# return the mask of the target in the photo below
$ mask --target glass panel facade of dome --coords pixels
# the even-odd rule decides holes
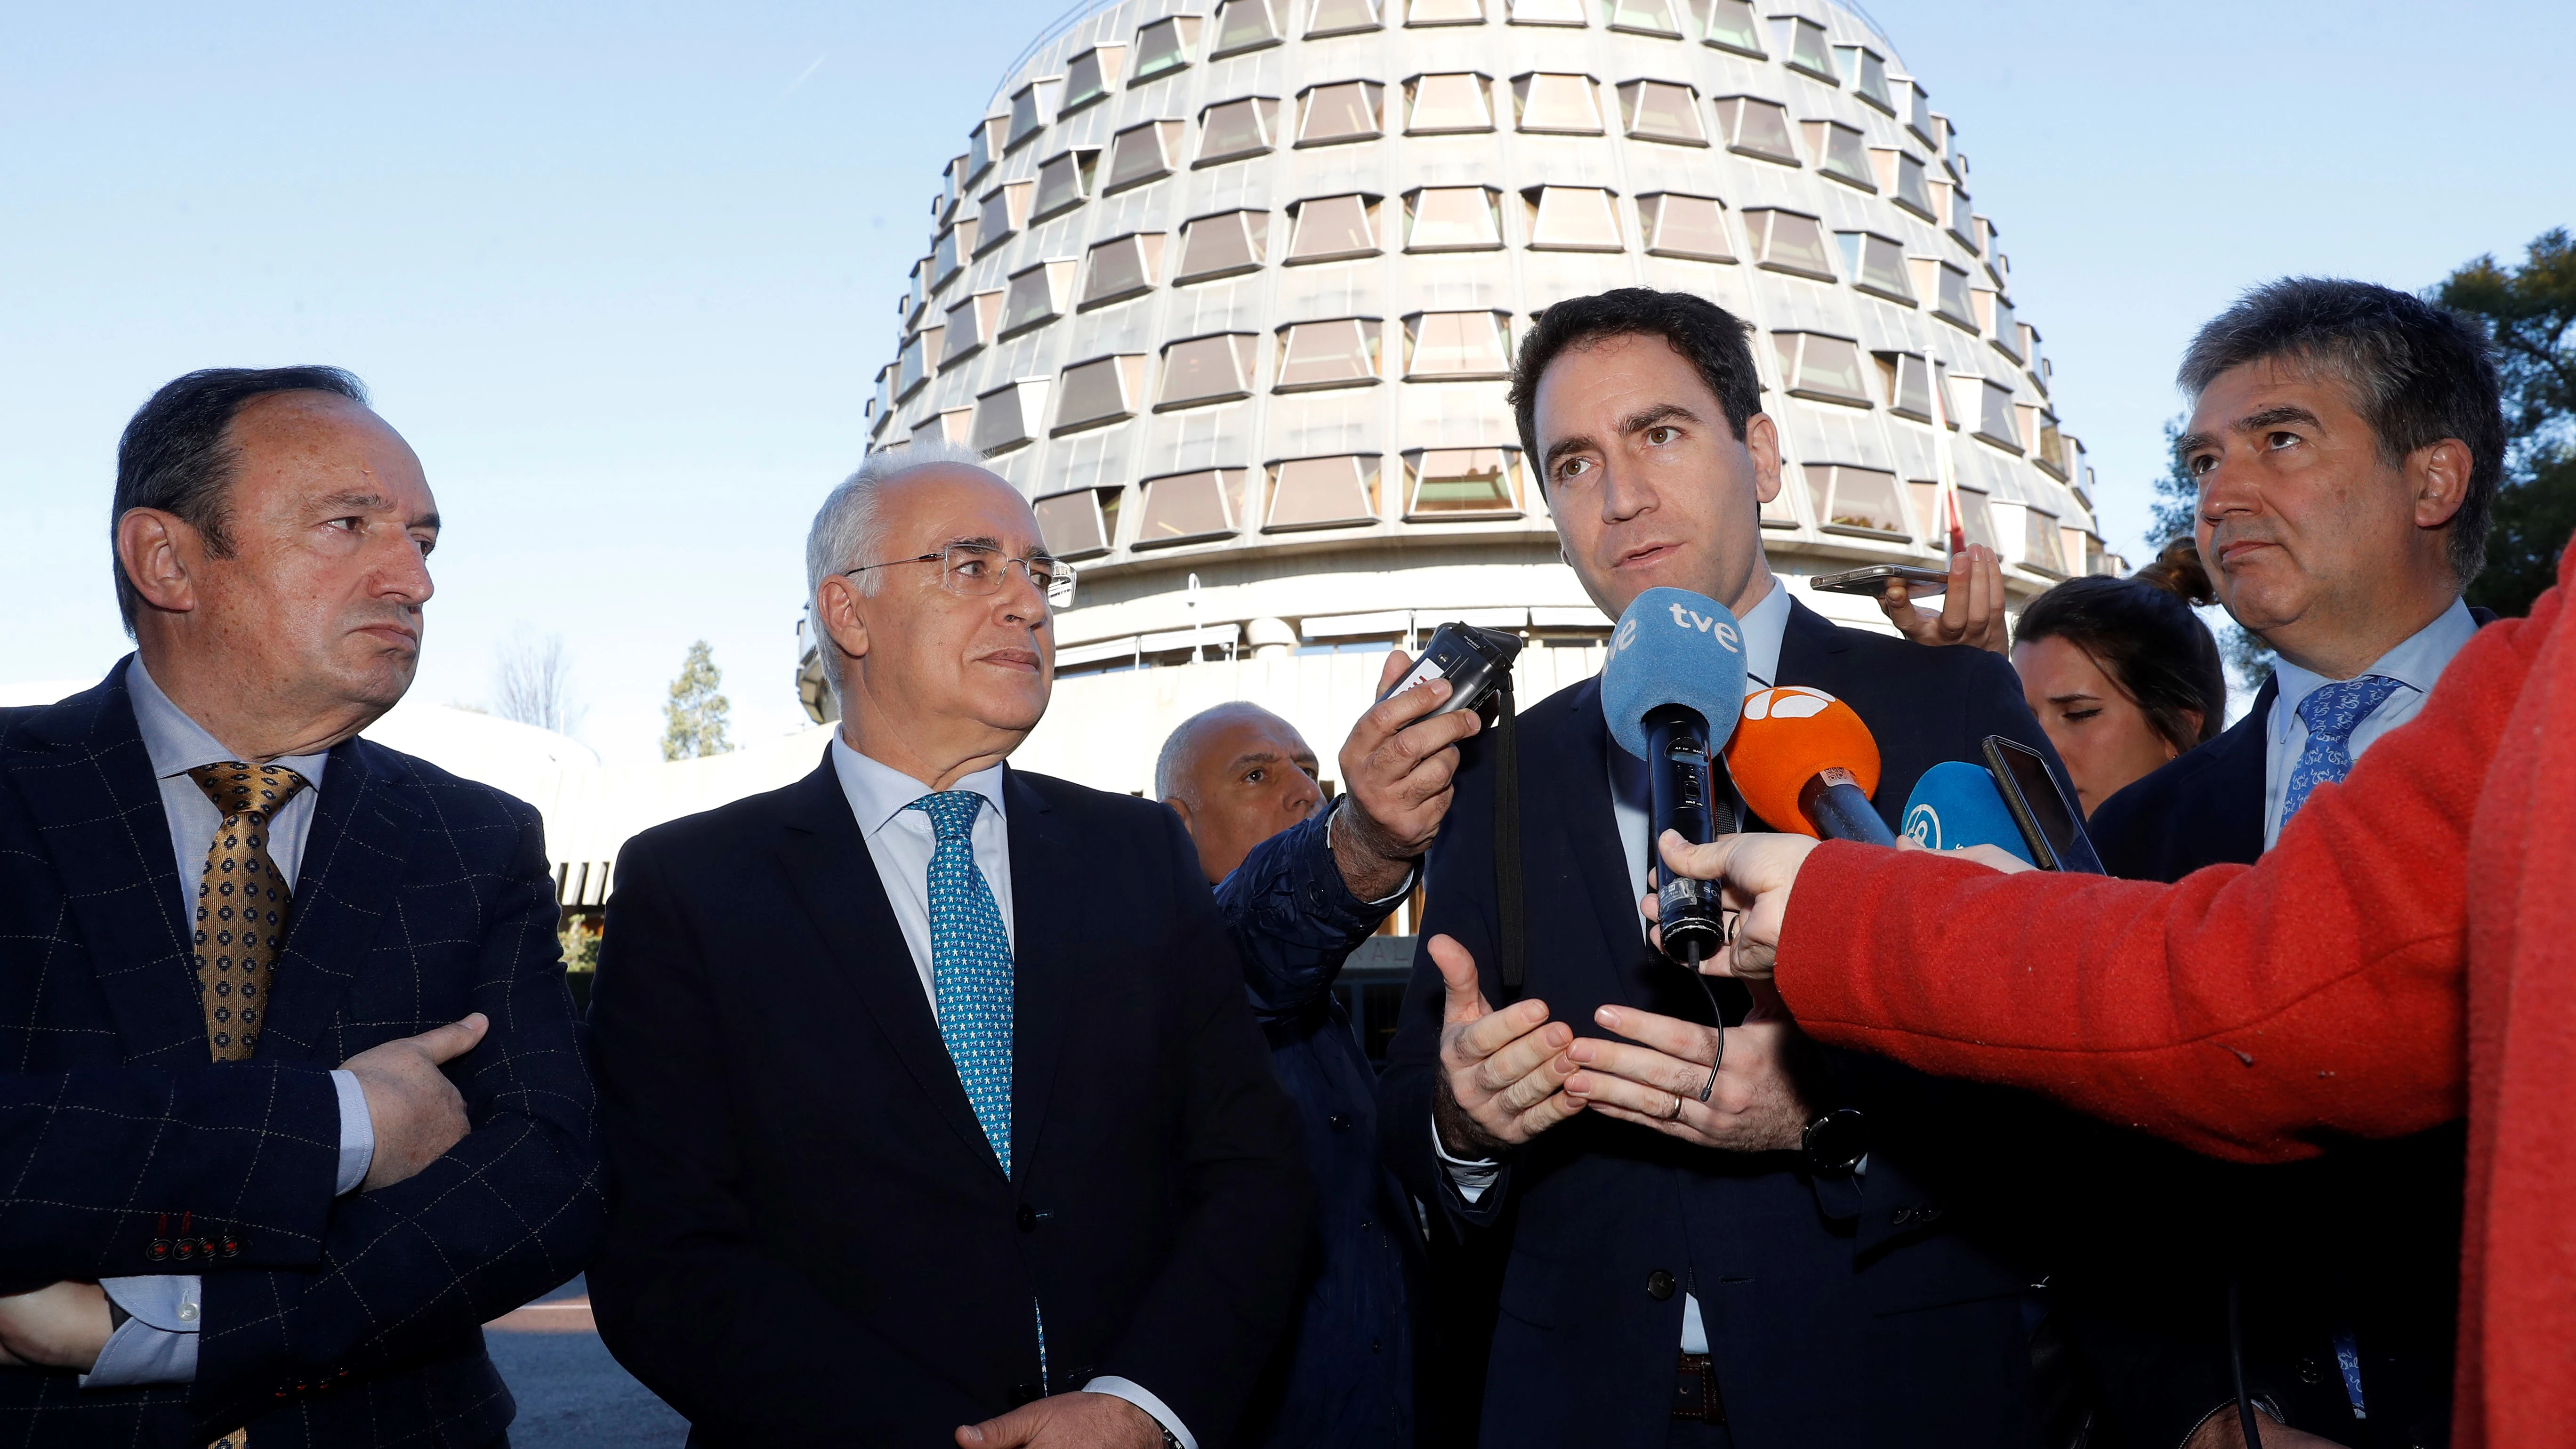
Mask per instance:
[[[1953,128],[1887,34],[1828,0],[1111,0],[1045,35],[985,97],[959,97],[957,157],[931,175],[932,213],[867,409],[871,448],[932,436],[971,444],[1034,500],[1052,546],[1085,560],[1085,591],[1058,633],[1068,647],[1183,628],[1177,592],[1196,574],[1212,628],[1307,605],[1221,603],[1263,579],[1315,578],[1337,613],[1438,608],[1456,568],[1506,558],[1580,614],[1503,386],[1529,321],[1561,298],[1629,286],[1685,290],[1717,301],[1752,327],[1766,410],[1779,421],[1788,483],[1762,513],[1767,546],[1783,572],[1821,572],[1874,560],[1938,563],[1953,525],[1972,542],[2005,539],[2018,596],[2101,557],[2081,446],[2068,431],[1992,222],[1975,211]]]

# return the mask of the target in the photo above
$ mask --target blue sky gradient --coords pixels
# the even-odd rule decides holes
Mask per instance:
[[[488,700],[495,652],[517,629],[561,633],[573,658],[579,736],[613,760],[654,758],[663,690],[693,638],[713,642],[741,738],[770,737],[802,722],[791,689],[803,529],[817,498],[860,455],[870,377],[891,354],[895,299],[927,236],[928,197],[1007,62],[1064,0],[867,4],[364,6],[318,14],[169,5],[40,8],[13,18],[0,89],[0,615],[15,625],[0,680],[92,679],[125,648],[109,584],[106,515],[117,431],[154,386],[193,366],[321,361],[355,369],[422,456],[448,522],[419,689],[442,703]],[[2018,312],[2046,336],[2066,424],[2091,446],[2114,542],[2137,552],[2177,355],[2191,328],[2251,282],[2299,270],[2416,286],[2576,217],[2566,139],[2576,133],[2576,23],[2563,6],[2279,3],[2057,4],[1878,0],[1871,10],[1958,129],[1974,195],[2013,258]]]

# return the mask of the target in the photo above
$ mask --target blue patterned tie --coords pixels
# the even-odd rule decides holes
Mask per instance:
[[[1014,968],[1010,944],[989,885],[973,856],[972,829],[984,797],[972,791],[951,790],[924,796],[906,808],[922,811],[933,825],[937,844],[927,874],[934,994],[940,1032],[977,1118],[1007,1178],[1011,1170],[1011,1107]]]
[[[2321,686],[2302,699],[2296,711],[2309,732],[2306,743],[2293,767],[2285,794],[2281,821],[2285,828],[2319,784],[2342,781],[2354,765],[2347,743],[2356,728],[2401,686],[2400,681],[2383,676],[2366,675]]]

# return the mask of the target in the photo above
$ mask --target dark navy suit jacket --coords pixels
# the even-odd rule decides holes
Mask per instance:
[[[1578,1114],[1513,1154],[1498,1185],[1468,1209],[1435,1163],[1430,1112],[1445,988],[1426,954],[1419,957],[1380,1093],[1383,1149],[1417,1197],[1474,1220],[1489,1220],[1509,1197],[1518,1211],[1486,1384],[1484,1444],[1652,1449],[1667,1440],[1685,1290],[1699,1299],[1733,1439],[1740,1449],[2019,1445],[2034,1442],[2029,1266],[2010,1261],[1930,1188],[1942,1162],[1912,1145],[1903,1108],[2001,1137],[2007,1094],[1935,1081],[1870,1058],[1838,1057],[1835,1095],[1870,1112],[1880,1127],[1864,1179],[1810,1178],[1797,1154],[1721,1154],[1591,1114]],[[1597,679],[1560,692],[1520,715],[1522,841],[1528,961],[1525,994],[1585,1034],[1605,1002],[1707,1021],[1701,988],[1646,946],[1615,828]],[[1992,652],[1925,646],[1832,625],[1800,604],[1785,627],[1777,683],[1816,686],[1848,702],[1871,728],[1883,756],[1876,806],[1893,827],[1919,774],[1942,760],[1978,760],[1983,736],[2002,733],[2054,758],[2007,663]],[[1430,856],[1424,935],[1451,934],[1477,958],[1489,1002],[1506,1000],[1496,976],[1491,732],[1468,740],[1454,807]]]
[[[578,1273],[598,1241],[604,1220],[589,1087],[557,945],[557,914],[536,811],[511,797],[359,738],[334,748],[320,788],[257,1056],[248,1063],[211,1064],[167,822],[119,667],[97,688],[8,720],[0,753],[0,1152],[0,1276],[17,1283],[175,1272],[203,1273],[203,1333],[194,1385],[83,1392],[69,1373],[0,1368],[0,1422],[17,1445],[199,1445],[241,1426],[260,1447],[491,1443],[502,1437],[514,1405],[484,1350],[479,1326]],[[459,1145],[405,1183],[334,1199],[339,1114],[329,1072],[349,1055],[480,1011],[492,1021],[486,1040],[445,1068],[462,1092],[473,1129]]]
[[[1296,1106],[1320,1205],[1308,1246],[1300,1303],[1247,1422],[1247,1442],[1284,1449],[1326,1444],[1339,1449],[1389,1449],[1414,1442],[1412,1374],[1422,1241],[1406,1193],[1379,1158],[1374,1070],[1332,988],[1345,962],[1393,908],[1372,908],[1350,894],[1326,840],[1330,809],[1259,844],[1217,888],[1217,899],[1244,962],[1250,999],[1271,1047],[1273,1068]]]
[[[1102,1375],[1128,1378],[1163,1400],[1207,1449],[1223,1449],[1289,1313],[1313,1197],[1290,1108],[1245,1002],[1242,973],[1186,832],[1163,806],[1012,769],[1005,782],[1015,933],[1011,1174],[1005,1177],[974,1116],[858,824],[829,759],[799,783],[645,831],[622,850],[593,1003],[604,1139],[618,1187],[608,1244],[589,1276],[603,1339],[624,1365],[692,1421],[694,1445],[944,1445],[954,1429]]]

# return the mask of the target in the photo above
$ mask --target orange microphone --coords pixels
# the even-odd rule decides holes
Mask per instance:
[[[1748,809],[1767,823],[1819,837],[1893,846],[1895,836],[1869,803],[1880,777],[1880,753],[1867,727],[1849,706],[1823,690],[1783,685],[1746,696],[1740,721],[1724,752],[1729,772]]]

